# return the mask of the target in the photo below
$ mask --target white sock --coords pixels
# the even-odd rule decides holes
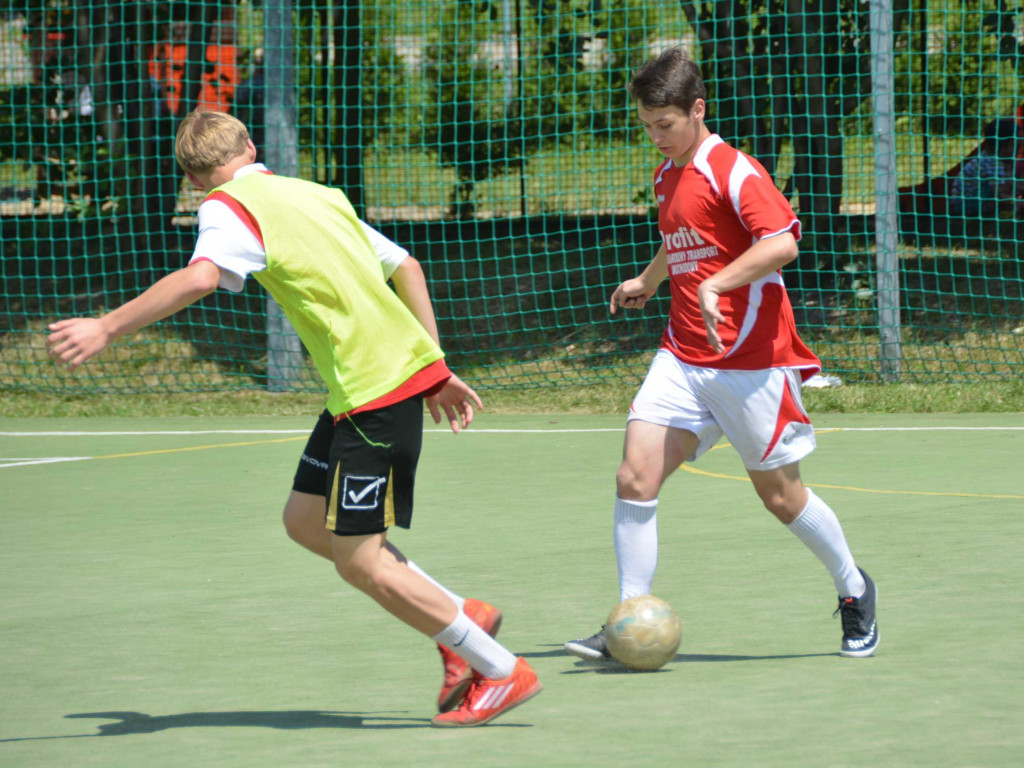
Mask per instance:
[[[656,513],[658,501],[629,501],[616,497],[614,511],[614,544],[617,560],[620,589],[620,601],[635,596],[649,594],[657,566],[658,552],[658,538]]]
[[[428,574],[416,565],[413,561],[406,559],[406,564],[409,568],[434,585],[447,595],[456,605],[461,612],[465,600],[462,596],[457,595],[441,584],[434,579]]]
[[[484,677],[492,679],[505,678],[512,674],[516,665],[516,657],[464,614],[461,607],[453,623],[432,638],[436,642],[449,648],[465,661],[477,672]]]
[[[819,559],[825,566],[832,577],[838,594],[843,597],[861,597],[866,589],[866,584],[856,565],[845,538],[839,521],[832,509],[808,488],[808,497],[806,506],[799,516],[787,526]]]

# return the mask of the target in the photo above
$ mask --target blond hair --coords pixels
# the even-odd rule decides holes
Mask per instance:
[[[185,172],[194,174],[205,173],[225,164],[246,151],[249,134],[244,124],[236,118],[226,113],[209,110],[200,107],[188,114],[179,126],[175,141],[175,156],[178,163]]]

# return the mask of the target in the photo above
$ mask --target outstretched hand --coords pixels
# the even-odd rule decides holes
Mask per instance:
[[[72,318],[48,324],[48,328],[51,332],[47,338],[50,356],[67,365],[69,370],[73,370],[90,358],[104,349],[112,340],[101,319],[93,318]]]
[[[457,433],[471,424],[474,414],[474,403],[478,409],[483,409],[483,404],[477,393],[458,377],[453,374],[438,393],[426,398],[427,404],[435,424],[440,424],[443,410],[453,432]]]

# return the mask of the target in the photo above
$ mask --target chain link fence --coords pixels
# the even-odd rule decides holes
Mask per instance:
[[[784,270],[801,332],[824,361],[825,372],[852,382],[973,382],[1010,380],[1024,372],[1024,277],[1021,270],[1024,175],[1023,10],[1008,0],[852,0],[664,3],[653,0],[372,0],[184,0],[180,2],[47,0],[0,10],[0,285],[0,388],[52,392],[320,388],[302,353],[255,283],[238,296],[223,292],[117,345],[71,376],[54,367],[46,355],[43,327],[56,318],[111,309],[189,259],[201,197],[185,183],[172,158],[176,122],[197,105],[233,112],[249,125],[261,157],[273,170],[341,187],[365,220],[405,247],[425,265],[449,362],[483,388],[577,385],[642,376],[665,323],[668,291],[641,315],[607,316],[608,293],[650,261],[657,243],[650,177],[661,155],[646,141],[624,88],[632,70],[667,46],[684,45],[700,63],[709,89],[709,127],[763,162],[799,213],[804,233],[799,261]]]

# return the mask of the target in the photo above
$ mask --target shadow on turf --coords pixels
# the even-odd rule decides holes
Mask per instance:
[[[670,671],[669,666],[678,663],[735,662],[752,661],[778,660],[838,656],[838,652],[837,653],[751,656],[718,654],[678,654],[663,667],[656,670],[642,672],[646,674],[653,672],[658,673]],[[596,673],[601,674],[636,674],[637,672],[621,666],[617,661],[594,661],[578,660],[573,670],[564,670],[562,674]]]
[[[551,645],[555,650],[523,653],[519,654],[528,658],[541,658],[564,657],[575,661],[574,669],[564,670],[561,674],[597,673],[604,674],[632,674],[633,672],[620,666],[617,662],[600,660],[594,661],[579,660],[569,654],[560,646]],[[838,652],[823,653],[754,656],[750,655],[710,654],[676,654],[668,664],[686,663],[733,662],[777,660],[841,656]],[[663,667],[656,672],[669,671]]]
[[[151,733],[178,728],[213,727],[257,727],[287,730],[316,729],[402,729],[431,727],[429,718],[403,717],[391,712],[372,712],[368,713],[309,710],[283,710],[279,711],[246,711],[196,712],[157,716],[131,711],[114,711],[67,714],[68,719],[105,719],[118,721],[99,725],[98,733],[54,736],[0,739],[0,743],[9,742],[129,735]],[[530,727],[525,724],[497,723],[488,727]]]
[[[283,710],[279,711],[247,711],[193,712],[160,716],[154,716],[132,711],[118,711],[68,714],[67,719],[107,719],[120,721],[98,725],[99,736],[150,733],[175,728],[200,727],[261,727],[288,730],[326,728],[365,729],[421,728],[431,726],[428,718],[400,717],[398,713],[382,712],[366,713],[311,710]]]

